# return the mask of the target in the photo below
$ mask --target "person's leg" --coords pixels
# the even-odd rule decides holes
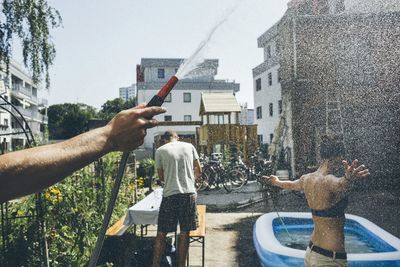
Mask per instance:
[[[152,267],[159,267],[160,265],[161,257],[163,254],[165,249],[166,237],[167,233],[162,232],[158,231],[157,234],[155,241],[154,249],[153,252],[153,256]]]
[[[160,207],[158,219],[158,225],[157,234],[154,247],[153,254],[153,267],[159,267],[162,255],[164,254],[166,242],[166,236],[168,232],[175,232],[177,225],[177,217],[174,211],[174,198],[168,197],[163,198]]]
[[[198,225],[198,220],[196,204],[196,194],[184,194],[180,196],[180,206],[178,210],[178,219],[180,226],[180,231],[178,247],[178,267],[185,267],[186,258],[188,253],[189,241],[189,231],[197,229]]]
[[[187,252],[188,254],[189,240],[189,232],[180,232],[179,236],[178,249],[178,267],[184,267],[186,262]]]

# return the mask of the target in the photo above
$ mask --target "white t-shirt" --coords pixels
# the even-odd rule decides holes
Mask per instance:
[[[196,193],[194,183],[195,179],[194,174],[194,161],[198,159],[198,154],[194,146],[189,143],[177,141],[173,141],[166,144],[157,149],[155,155],[155,162],[157,169],[163,169],[164,177],[165,186],[164,184],[163,196],[166,197],[177,194],[190,193]]]

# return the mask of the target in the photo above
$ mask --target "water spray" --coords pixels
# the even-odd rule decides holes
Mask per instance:
[[[117,198],[121,183],[126,167],[127,161],[129,156],[129,152],[124,152],[121,159],[119,166],[117,175],[105,215],[104,216],[102,226],[99,233],[94,251],[91,256],[89,262],[89,267],[95,267],[97,263],[104,241],[107,227],[108,227],[115,204]],[[152,99],[148,102],[147,107],[156,106],[160,106],[163,104],[166,97],[174,87],[179,80],[176,76],[172,76],[164,85]]]

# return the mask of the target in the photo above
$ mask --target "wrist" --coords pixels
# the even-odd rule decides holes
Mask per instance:
[[[102,151],[105,155],[106,154],[110,152],[118,150],[117,149],[116,143],[113,138],[112,135],[112,127],[108,124],[105,126],[100,128],[101,132],[100,136],[100,139],[101,137],[103,144],[104,142]]]

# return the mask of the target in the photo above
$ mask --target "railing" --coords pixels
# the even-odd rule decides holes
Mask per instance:
[[[31,119],[32,115],[32,110],[28,109],[24,109],[23,107],[18,106],[16,107],[20,113],[24,116],[30,117]]]
[[[27,98],[31,99],[33,101],[38,102],[38,100],[37,96],[33,95],[32,90],[31,88],[27,88],[22,86],[23,85],[17,84],[13,84],[12,89],[14,91],[20,92],[21,93],[27,96]]]

